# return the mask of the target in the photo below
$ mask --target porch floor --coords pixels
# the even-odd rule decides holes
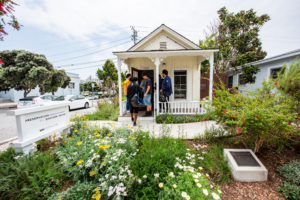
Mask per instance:
[[[143,115],[147,112],[145,111],[139,111],[138,113],[138,117],[142,117],[145,118],[150,117],[154,117],[154,111],[152,111],[152,115],[151,116],[143,117]],[[131,117],[130,113],[127,113],[122,116],[118,116],[121,117]]]

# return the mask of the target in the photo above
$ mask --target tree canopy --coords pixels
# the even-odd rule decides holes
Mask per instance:
[[[104,84],[105,83],[109,80],[111,80],[115,82],[118,80],[118,73],[117,69],[112,61],[108,59],[102,67],[102,71],[101,69],[98,69],[96,73],[99,79],[99,80],[103,80]]]
[[[24,90],[24,97],[26,97],[28,93],[38,85],[44,89],[44,83],[50,80],[52,76],[53,72],[53,65],[48,61],[44,55],[39,54],[35,54],[27,51],[21,50],[14,50],[10,51],[4,51],[0,52],[0,58],[3,62],[0,77],[8,87],[13,88],[17,90]]]
[[[84,91],[88,91],[92,92],[92,90],[91,84],[94,83],[94,90],[93,91],[96,92],[100,91],[101,89],[99,85],[94,81],[88,81],[90,82],[85,82],[83,85],[83,87]]]
[[[59,87],[64,88],[65,88],[70,85],[69,84],[71,80],[71,78],[66,74],[65,70],[56,70],[56,68],[53,72],[53,74],[50,80],[45,82],[44,85],[45,89],[43,92],[41,87],[40,86],[40,90],[42,96],[44,93],[51,92],[54,96],[54,92],[58,92],[57,91]]]
[[[265,23],[270,20],[270,16],[266,14],[259,16],[256,13],[253,9],[246,11],[241,11],[237,13],[231,13],[224,7],[218,10],[219,19],[215,21],[208,26],[209,30],[205,31],[206,35],[206,40],[200,42],[200,48],[209,45],[213,48],[217,48],[220,50],[214,54],[214,68],[217,73],[222,72],[232,67],[234,68],[236,72],[243,72],[243,78],[247,83],[251,83],[255,81],[255,75],[259,70],[258,66],[248,65],[246,66],[245,64],[265,58],[267,54],[266,52],[262,50],[262,44],[259,38],[258,38],[260,30]],[[236,68],[241,65],[241,70]]]
[[[14,12],[14,6],[19,5],[17,4],[11,0],[1,0],[0,3],[0,41],[3,41],[3,36],[8,34],[5,30],[4,25],[6,25],[4,18],[4,17],[8,18],[9,17],[12,19],[7,24],[11,26],[16,30],[20,30],[20,26],[21,26],[15,17],[12,13]],[[9,15],[10,13],[10,17]]]

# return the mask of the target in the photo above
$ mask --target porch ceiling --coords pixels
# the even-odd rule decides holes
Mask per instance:
[[[148,57],[163,57],[182,56],[201,56],[206,57],[211,55],[215,52],[220,51],[217,49],[192,49],[184,50],[186,49],[182,50],[161,50],[141,51],[129,51],[113,52],[113,56],[114,54],[120,58],[128,59],[126,58]]]

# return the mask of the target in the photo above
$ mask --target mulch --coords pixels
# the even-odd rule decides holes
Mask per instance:
[[[268,181],[264,182],[240,182],[232,180],[232,182],[228,184],[223,184],[219,185],[223,193],[222,198],[224,200],[247,200],[251,199],[260,200],[282,200],[287,199],[281,196],[277,190],[279,184],[283,184],[284,178],[278,173],[276,169],[283,164],[288,163],[293,160],[300,160],[300,155],[299,151],[285,147],[279,152],[277,152],[276,149],[268,148],[261,148],[259,152],[255,154],[263,164],[268,170]],[[246,148],[241,146],[237,147],[234,143],[230,144],[226,144],[224,148],[239,148],[244,149]]]

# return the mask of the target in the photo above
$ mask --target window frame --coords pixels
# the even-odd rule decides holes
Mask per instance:
[[[283,67],[282,65],[282,67],[270,68],[269,71],[270,69],[269,74],[270,74],[269,77],[270,75],[273,80],[274,78],[272,72],[272,70],[279,69],[278,73]],[[275,79],[279,76],[277,74],[277,77]]]
[[[267,76],[266,81],[268,81],[270,76],[271,76],[271,70],[273,69],[285,67],[281,64],[279,65],[275,65],[271,67],[268,67]]]
[[[174,101],[190,101],[190,93],[191,91],[189,90],[193,90],[192,86],[190,84],[190,80],[192,77],[192,75],[190,75],[190,68],[172,68],[171,71],[172,75],[171,76],[172,86],[173,94],[171,96],[171,100]],[[186,86],[187,90],[186,88],[186,99],[175,99],[175,71],[183,71],[181,70],[186,70],[186,81],[187,81]]]
[[[246,86],[247,84],[248,83],[240,84],[241,77],[240,76],[244,75],[241,73],[239,74],[238,75],[238,85],[241,86]]]
[[[70,82],[68,88],[71,90],[75,90],[76,86],[75,82]],[[74,86],[72,89],[70,86],[72,83]]]

